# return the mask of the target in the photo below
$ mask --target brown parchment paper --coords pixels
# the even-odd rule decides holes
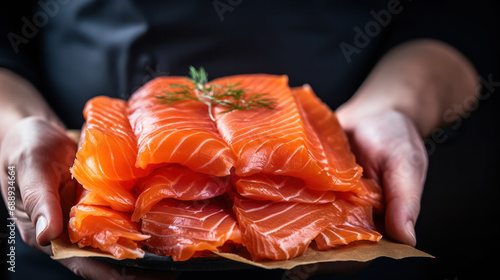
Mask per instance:
[[[263,261],[254,261],[245,254],[221,253],[214,253],[221,257],[267,269],[290,269],[296,266],[322,262],[353,261],[365,262],[380,257],[387,257],[395,259],[399,259],[411,257],[426,257],[433,258],[433,256],[407,245],[396,243],[384,238],[377,243],[360,241],[326,251],[315,250],[310,246],[303,255],[290,260],[280,261],[265,260]],[[67,236],[64,236],[52,241],[53,259],[62,259],[74,257],[105,257],[115,259],[112,255],[89,247],[80,248],[75,244],[71,244]]]
[[[290,269],[296,266],[324,262],[349,261],[354,261],[365,262],[380,257],[387,257],[395,259],[399,259],[411,257],[428,257],[433,258],[433,256],[407,245],[393,242],[383,237],[379,242],[360,241],[325,251],[320,251],[309,247],[303,255],[290,260],[278,261],[267,260],[261,261],[253,261],[247,253],[214,253],[221,257],[267,269]],[[52,241],[53,259],[62,259],[74,257],[103,257],[115,259],[111,254],[90,247],[80,248],[75,244],[70,243],[68,235],[66,230],[61,237]],[[67,131],[72,138],[78,141],[80,130]],[[68,195],[62,195],[61,198],[69,199],[69,193],[72,190],[68,190]],[[63,209],[69,209],[67,204]]]
[[[72,139],[76,142],[78,143],[80,139],[81,131],[82,130],[71,129],[70,130],[66,130],[66,134]]]
[[[353,261],[364,262],[372,260],[379,257],[387,257],[395,259],[399,259],[411,257],[425,257],[434,258],[433,256],[407,245],[394,242],[384,238],[377,243],[360,241],[325,251],[320,251],[309,247],[303,255],[290,260],[278,261],[271,261],[273,260],[255,262],[250,259],[240,255],[227,253],[215,253],[218,255],[233,260],[268,269],[273,269],[277,268],[284,269],[290,269],[296,266],[324,262],[349,261]]]

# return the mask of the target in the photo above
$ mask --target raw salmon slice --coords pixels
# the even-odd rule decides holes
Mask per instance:
[[[78,204],[90,205],[97,206],[110,206],[110,203],[98,195],[97,193],[89,191],[90,190],[85,189],[84,190],[82,186],[82,191],[80,197],[80,198],[77,203]]]
[[[354,155],[351,151],[349,142],[334,112],[324,103],[318,98],[309,85],[290,89],[295,97],[302,116],[304,116],[304,122],[307,129],[314,131],[309,133],[315,133],[320,141],[321,145],[324,150],[327,159],[329,163],[329,168],[333,168],[335,174],[343,175],[351,179],[351,184],[357,182],[363,172],[362,167],[357,164]]]
[[[227,208],[223,199],[219,198],[199,201],[187,202],[170,199],[164,200],[159,204],[153,207],[142,219],[142,224],[141,229],[143,233],[151,235],[150,239],[144,242],[148,250],[156,254],[170,256],[176,261],[182,261],[198,255],[197,252],[207,251],[216,251],[227,242],[237,243],[241,243],[241,235],[235,219]]]
[[[382,237],[374,228],[372,217],[371,206],[367,205],[361,205],[338,198],[334,203],[319,204],[263,201],[252,200],[238,195],[233,195],[234,204],[233,209],[236,215],[244,243],[254,260],[270,259],[275,260],[286,260],[302,255],[314,239],[319,249],[325,249],[359,240],[366,240],[377,241]]]
[[[314,130],[318,136],[324,148],[329,162],[336,166],[336,171],[340,173],[344,172],[352,174],[357,180],[348,192],[338,192],[341,197],[349,201],[355,201],[360,204],[367,204],[373,206],[379,212],[383,212],[383,199],[382,190],[374,180],[368,178],[360,177],[363,169],[356,162],[353,153],[351,152],[348,140],[336,116],[327,105],[322,102],[315,94],[309,85],[305,85],[301,87],[292,88],[292,92],[296,98],[303,115],[306,115],[306,124]]]
[[[84,110],[84,115],[86,122],[74,164],[70,170],[74,178],[87,189],[96,193],[114,209],[127,212],[133,212],[136,197],[130,190],[136,182],[136,178],[146,175],[149,171],[135,167],[137,152],[135,136],[128,121],[127,112],[127,103],[122,100],[106,97],[97,97],[88,101]]]
[[[131,258],[129,259],[141,258],[144,256],[144,252],[137,243],[151,237],[141,233],[138,225],[132,222],[129,215],[113,210],[107,207],[82,205],[76,205],[71,209],[68,227],[70,239],[72,243],[78,243],[79,247],[91,246],[112,254],[115,258],[120,259]]]
[[[230,174],[230,170],[235,162],[235,156],[220,136],[215,124],[210,118],[207,105],[197,100],[188,100],[175,102],[167,105],[157,98],[167,92],[180,90],[170,85],[193,85],[187,78],[179,77],[163,77],[154,79],[134,93],[129,101],[129,117],[133,129],[138,141],[138,153],[136,167],[145,168],[151,164],[172,163],[178,163],[188,167],[195,171],[218,176],[225,176]]]
[[[307,121],[304,111],[298,104],[301,100],[296,98],[288,86],[288,80],[286,76],[261,75],[239,75],[214,80],[210,84],[227,85],[238,85],[238,88],[250,90],[246,94],[260,93],[266,93],[276,101],[276,106],[272,109],[263,108],[243,111],[236,110],[223,114],[219,113],[225,108],[215,108],[217,119],[217,127],[221,135],[237,156],[235,171],[238,176],[248,176],[259,173],[290,176],[303,179],[312,188],[323,191],[327,190],[346,191],[353,188],[361,175],[362,169],[352,160],[337,167],[337,161],[331,162],[332,156],[327,156],[329,149],[325,149],[324,143],[315,130]],[[332,123],[333,129],[343,133],[340,127]]]
[[[339,245],[345,245],[355,241],[361,241],[361,240],[378,242],[381,239],[382,235],[375,230],[372,218],[372,207],[369,205],[361,205],[345,200],[340,199],[336,203],[342,210],[341,214],[339,215],[335,224],[332,224],[326,228],[315,238],[315,242],[318,249],[325,250],[333,248]]]
[[[340,245],[346,245],[352,242],[359,241],[369,241],[378,242],[382,237],[382,235],[376,231],[364,228],[347,225],[341,225],[335,226],[328,227],[316,237],[315,241],[316,247],[320,250],[328,250],[336,247]]]
[[[84,116],[86,120],[86,126],[83,132],[84,136],[83,140],[77,154],[77,162],[92,167],[101,178],[106,180],[125,181],[134,179],[146,175],[148,171],[135,167],[135,163],[137,155],[137,141],[128,120],[127,111],[127,105],[126,101],[103,96],[99,96],[88,101],[84,109]]]
[[[354,202],[358,204],[373,207],[376,213],[380,214],[384,212],[383,192],[381,187],[372,179],[361,177],[353,192],[341,192],[337,193],[339,197],[345,200]]]
[[[336,193],[332,191],[320,191],[309,188],[303,180],[298,178],[287,176],[260,174],[255,174],[250,176],[242,177],[232,174],[231,177],[232,184],[239,194],[244,197],[256,200],[268,200],[276,202],[290,202],[313,203],[327,203],[335,201],[336,197]]]
[[[76,180],[86,189],[93,192],[108,203],[115,210],[126,212],[133,212],[135,204],[137,198],[130,190],[138,180],[124,181],[114,181],[102,179],[93,167],[83,164],[81,164],[75,160],[75,163],[71,170],[71,172]]]
[[[217,177],[213,175],[205,174],[193,171],[186,167],[177,164],[169,166],[163,167],[157,169],[146,177],[141,178],[136,187],[136,191],[140,194],[137,200],[134,212],[132,216],[132,221],[139,221],[141,217],[145,215],[151,208],[163,199],[168,198],[174,198],[178,200],[202,200],[211,198],[222,195],[231,189],[229,177]]]
[[[260,201],[244,198],[238,195],[233,195],[234,204],[233,210],[236,215],[242,236],[243,242],[254,260],[270,259],[275,260],[284,260],[293,258],[303,254],[313,239],[327,227],[330,225],[330,221],[333,220],[337,210],[333,203],[323,204],[280,202]]]

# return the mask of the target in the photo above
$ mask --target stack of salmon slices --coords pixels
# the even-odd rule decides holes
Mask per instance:
[[[285,260],[300,256],[311,246],[318,250],[326,250],[360,240],[378,241],[382,237],[375,229],[372,218],[373,209],[382,209],[382,191],[373,181],[362,177],[362,168],[357,164],[346,137],[334,113],[318,99],[309,86],[289,88],[287,76],[257,74],[232,76],[214,80],[206,85],[244,89],[247,94],[264,93],[273,100],[273,108],[262,107],[245,110],[227,110],[221,106],[209,106],[200,100],[186,99],[167,104],[157,97],[180,88],[193,88],[193,81],[184,77],[163,77],[154,79],[135,92],[128,102],[107,97],[97,97],[90,100],[84,109],[85,125],[82,131],[81,143],[71,172],[84,189],[70,214],[69,233],[71,241],[81,247],[90,246],[110,253],[117,259],[144,257],[144,250],[157,254],[169,256],[178,261],[204,256],[211,252],[231,252],[235,250],[247,250],[254,260]]]

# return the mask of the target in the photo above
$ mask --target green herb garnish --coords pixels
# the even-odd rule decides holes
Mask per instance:
[[[222,106],[228,108],[219,114],[227,113],[236,110],[249,110],[257,108],[263,108],[274,109],[273,107],[276,103],[273,98],[268,98],[268,93],[262,93],[246,94],[250,90],[237,88],[240,84],[218,85],[208,85],[208,75],[202,66],[198,71],[190,65],[190,77],[186,77],[193,83],[193,86],[173,84],[169,87],[179,89],[174,91],[165,91],[165,95],[157,96],[163,103],[168,104],[184,100],[197,100],[207,105],[210,118],[215,121],[212,111],[213,106]]]

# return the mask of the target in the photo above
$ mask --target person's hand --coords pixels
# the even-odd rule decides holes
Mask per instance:
[[[342,108],[336,112],[340,122],[348,136],[357,161],[364,169],[364,176],[374,179],[383,187],[386,206],[385,219],[385,229],[390,238],[415,247],[416,239],[414,228],[420,209],[420,203],[427,167],[427,158],[422,139],[415,126],[404,114],[394,110],[382,111],[378,113],[366,115],[357,112],[366,112],[360,107],[351,107],[347,109]],[[284,272],[289,279],[303,280],[313,275],[322,274],[355,274],[366,268],[370,262],[326,262],[299,266]]]
[[[63,129],[41,118],[29,117],[18,122],[9,131],[2,140],[0,153],[1,183],[2,195],[12,217],[17,219],[16,223],[23,241],[31,247],[47,254],[53,253],[49,242],[59,237],[63,231],[63,213],[69,214],[69,208],[74,202],[76,183],[71,177],[69,170],[76,154],[77,144],[65,134]],[[159,275],[146,271],[123,267],[88,258],[70,258],[59,261],[76,274],[87,279],[101,279],[105,278],[118,279],[148,279]],[[70,194],[61,205],[60,192],[63,188],[65,194]],[[15,209],[9,205],[9,201],[15,201]],[[171,274],[161,276],[176,276]]]
[[[383,187],[386,206],[385,219],[385,229],[390,238],[412,246],[416,246],[416,237],[414,228],[420,209],[420,204],[427,168],[428,160],[423,141],[415,126],[407,116],[397,110],[390,110],[366,115],[353,113],[352,111],[341,108],[337,113],[340,123],[347,134],[358,162],[364,169],[364,175],[375,180]]]
[[[32,117],[19,121],[6,135],[1,143],[0,164],[2,172],[1,176],[2,194],[7,206],[9,201],[15,200],[15,210],[8,212],[15,217],[19,231],[24,242],[37,250],[49,253],[51,248],[43,247],[50,244],[50,240],[56,239],[63,232],[63,218],[59,194],[59,189],[66,184],[74,184],[69,173],[69,168],[73,162],[77,144],[65,134],[64,130],[40,118]],[[10,192],[11,188],[14,181],[15,193]],[[14,171],[10,175],[8,171]]]
[[[358,162],[363,166],[365,176],[375,179],[383,187],[386,207],[385,218],[385,229],[388,236],[397,241],[415,246],[417,241],[414,228],[420,209],[420,202],[427,170],[428,160],[422,138],[430,134],[433,129],[461,117],[457,114],[451,117],[447,113],[454,105],[476,100],[479,86],[476,71],[468,59],[451,46],[435,40],[424,39],[405,42],[388,51],[378,62],[353,96],[336,111],[339,120],[348,137]]]

